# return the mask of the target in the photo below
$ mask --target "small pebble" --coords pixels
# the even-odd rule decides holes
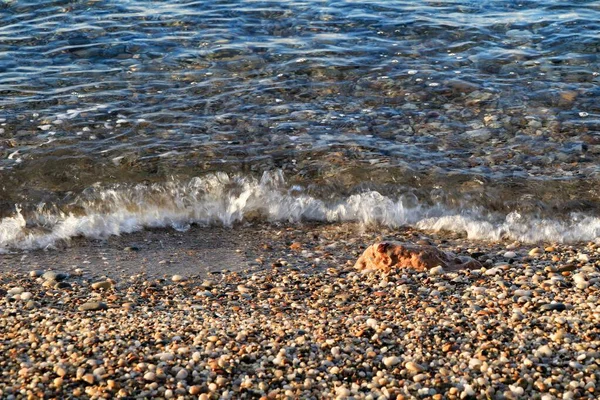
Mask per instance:
[[[440,275],[444,273],[444,268],[441,266],[437,266],[435,267],[430,269],[429,272],[430,275]]]
[[[156,375],[155,373],[150,371],[150,372],[145,373],[143,377],[144,379],[144,380],[152,382],[156,380]]]
[[[402,361],[396,356],[390,356],[388,357],[384,357],[382,360],[383,364],[388,368],[396,365],[400,363]]]
[[[414,362],[410,361],[405,364],[405,368],[410,371],[416,373],[423,371],[424,369],[422,366]]]
[[[548,304],[543,304],[540,308],[541,311],[555,311],[553,310],[560,311],[564,311],[566,308],[565,304],[561,303],[550,303]]]
[[[111,288],[112,288],[113,285],[112,282],[108,281],[99,281],[101,282],[96,282],[91,285],[92,289],[97,290],[107,290]]]
[[[108,308],[106,304],[102,302],[97,302],[93,301],[95,302],[88,302],[83,304],[78,307],[79,311],[91,311],[104,310]]]
[[[47,281],[61,281],[67,278],[68,276],[69,275],[60,272],[52,271],[48,271],[44,273],[43,272],[42,278],[46,280]]]
[[[506,251],[503,256],[508,259],[512,259],[517,257],[517,253],[513,251]]]
[[[182,380],[186,380],[188,376],[188,372],[186,369],[182,369],[177,373],[176,378],[176,379],[182,381]]]
[[[544,346],[540,346],[535,352],[537,357],[551,357],[553,353],[552,349],[547,345],[542,345]]]

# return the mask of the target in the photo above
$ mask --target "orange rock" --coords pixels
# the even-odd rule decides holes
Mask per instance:
[[[445,270],[478,269],[482,267],[481,262],[469,257],[459,257],[449,252],[442,251],[433,246],[425,245],[419,245],[397,242],[381,242],[369,246],[359,258],[355,264],[355,268],[362,270],[382,270],[387,273],[393,268],[412,268],[418,271],[425,271],[438,266],[442,266]]]

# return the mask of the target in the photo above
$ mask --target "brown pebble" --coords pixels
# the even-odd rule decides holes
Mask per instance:
[[[569,103],[573,102],[577,96],[579,94],[575,91],[571,90],[570,91],[566,91],[560,92],[560,96],[563,101]]]
[[[189,394],[194,395],[198,395],[200,394],[202,390],[201,386],[197,385],[194,385],[189,388]]]
[[[82,376],[81,379],[82,380],[89,384],[93,384],[95,380],[94,375],[93,375],[89,373]]]
[[[454,345],[451,343],[446,343],[442,345],[442,351],[445,352],[449,352],[454,350]]]
[[[289,249],[296,250],[300,250],[302,248],[302,244],[299,242],[296,242],[292,243],[289,247],[291,248]]]
[[[565,272],[569,272],[573,271],[577,269],[577,266],[573,264],[567,264],[558,268],[557,272],[561,273]]]
[[[107,290],[111,288],[112,286],[112,282],[108,281],[99,281],[101,282],[96,282],[91,285],[92,289],[97,290]]]
[[[119,383],[111,379],[108,379],[107,382],[107,388],[110,390],[118,390],[120,387]]]

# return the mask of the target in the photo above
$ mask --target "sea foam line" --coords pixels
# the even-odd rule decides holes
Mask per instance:
[[[569,220],[536,219],[513,212],[504,216],[493,215],[479,208],[447,209],[441,205],[429,206],[409,201],[403,196],[394,199],[373,191],[352,195],[334,202],[328,202],[305,194],[303,188],[287,186],[281,172],[266,173],[259,179],[221,173],[196,178],[184,183],[171,182],[163,185],[142,185],[109,189],[91,189],[76,202],[82,212],[77,214],[52,211],[42,208],[26,218],[18,208],[14,216],[0,220],[0,249],[27,249],[48,248],[58,242],[77,237],[100,238],[134,232],[146,228],[169,227],[182,231],[188,230],[191,224],[232,226],[236,223],[257,218],[268,221],[296,222],[301,221],[346,222],[353,221],[368,225],[382,225],[390,227],[413,226],[423,230],[465,232],[469,239],[497,240],[506,239],[524,242],[572,242],[596,240],[600,234],[600,221],[597,217],[573,214]]]

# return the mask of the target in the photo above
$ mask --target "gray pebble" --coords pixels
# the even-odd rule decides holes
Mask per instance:
[[[57,282],[53,287],[57,289],[68,289],[72,288],[72,285],[70,283],[66,282]]]
[[[67,278],[68,276],[67,274],[59,272],[53,271],[46,271],[42,276],[42,278],[48,281],[52,280],[55,281],[61,281]]]
[[[93,302],[87,302],[83,304],[78,307],[79,311],[89,311],[104,310],[108,308],[106,304],[102,302],[95,302],[91,301]]]
[[[92,289],[97,290],[101,289],[103,290],[107,290],[111,288],[112,286],[112,282],[108,281],[99,281],[101,282],[96,282],[91,285]]]
[[[540,307],[540,310],[543,311],[552,311],[554,310],[559,311],[563,311],[566,309],[566,305],[562,303],[553,303],[549,304],[545,304]]]

